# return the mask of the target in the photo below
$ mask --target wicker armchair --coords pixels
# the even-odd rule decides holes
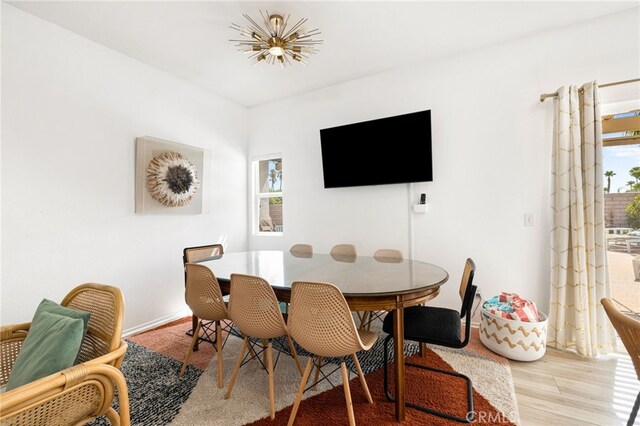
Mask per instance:
[[[118,369],[109,365],[83,363],[12,390],[0,396],[0,424],[5,425],[46,426],[84,424],[104,414],[113,425],[129,426],[130,422],[129,404],[127,386],[123,375]],[[120,410],[119,414],[111,407],[116,389],[118,394]]]
[[[78,358],[78,364],[61,372],[53,374],[0,395],[0,424],[5,425],[55,425],[77,424],[104,414],[115,424],[129,425],[129,411],[127,386],[119,369],[127,349],[127,344],[121,337],[124,312],[124,301],[121,291],[115,287],[98,284],[83,284],[72,290],[62,301],[61,305],[91,313],[87,333],[83,341]],[[0,327],[0,386],[6,385],[15,361],[29,330],[31,322]],[[110,408],[113,401],[114,383],[120,399],[120,415]],[[116,368],[104,368],[105,364]]]

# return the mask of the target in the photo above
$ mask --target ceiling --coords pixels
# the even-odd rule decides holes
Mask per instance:
[[[194,2],[186,1],[164,2],[82,2],[35,1],[31,2],[8,2],[14,6],[140,61],[186,80],[241,105],[250,107],[320,88],[401,67],[509,40],[638,6],[638,2],[434,2],[306,2]],[[228,39],[237,38],[238,33],[228,27],[230,23],[244,24],[242,14],[246,13],[256,19],[261,9],[291,15],[292,22],[303,17],[309,18],[309,29],[320,28],[324,42],[306,67],[296,63],[287,69],[261,63],[256,68]]]

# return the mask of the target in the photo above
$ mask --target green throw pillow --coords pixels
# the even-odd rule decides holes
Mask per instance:
[[[75,319],[81,319],[83,322],[83,338],[87,332],[91,313],[62,306],[57,303],[45,298],[41,302],[35,312],[32,322],[34,322],[41,312],[46,312],[53,313]]]
[[[83,338],[83,320],[75,319],[49,312],[41,312],[34,320],[13,366],[6,389],[8,391],[46,376],[73,366],[80,349]]]

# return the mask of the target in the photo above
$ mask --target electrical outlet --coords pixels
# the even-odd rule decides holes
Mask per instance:
[[[534,218],[532,213],[525,213],[524,216],[524,226],[530,227],[534,226]]]

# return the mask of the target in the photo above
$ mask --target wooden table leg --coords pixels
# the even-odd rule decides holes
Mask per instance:
[[[426,350],[427,348],[426,343],[422,342],[421,341],[419,345],[420,351],[420,357],[425,357],[426,355]]]
[[[404,348],[404,310],[401,306],[395,309],[394,322],[394,348],[395,370],[395,387],[396,409],[396,419],[400,422],[404,421],[405,415],[405,371]]]

